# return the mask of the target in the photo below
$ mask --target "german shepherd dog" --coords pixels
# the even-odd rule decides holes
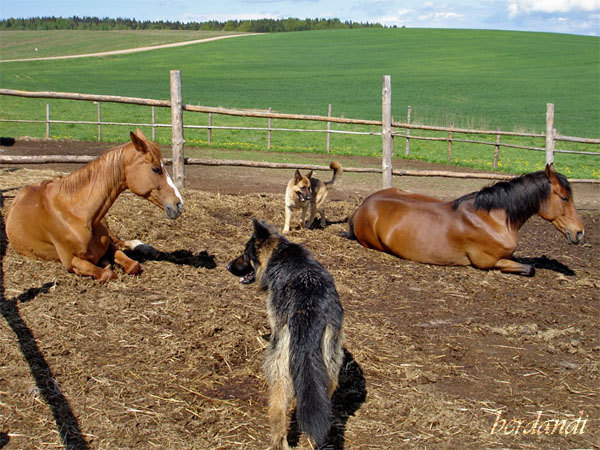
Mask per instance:
[[[329,189],[335,182],[343,170],[342,166],[336,161],[332,161],[329,168],[333,170],[333,175],[331,180],[323,182],[322,181],[312,177],[312,170],[304,176],[297,169],[294,176],[288,183],[285,192],[285,221],[282,233],[289,233],[292,210],[302,209],[301,220],[301,226],[311,227],[318,212],[320,215],[320,222],[321,226],[325,226],[325,218],[323,208]],[[308,220],[305,224],[306,213],[310,205],[310,215]]]
[[[243,254],[229,263],[227,268],[232,274],[242,277],[240,281],[246,285],[257,280],[259,288],[267,293],[267,311],[272,333],[263,366],[269,387],[269,414],[272,449],[289,449],[287,441],[291,406],[295,395],[297,421],[300,428],[319,447],[326,445],[331,421],[331,397],[337,386],[339,373],[343,360],[342,333],[343,309],[339,301],[333,278],[321,264],[315,260],[302,245],[290,242],[265,223],[253,219],[254,233],[247,242]]]

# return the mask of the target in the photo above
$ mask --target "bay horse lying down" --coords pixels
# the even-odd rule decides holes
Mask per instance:
[[[584,227],[573,203],[571,187],[565,176],[556,172],[552,163],[543,171],[527,174],[506,182],[500,182],[449,202],[444,202],[435,198],[391,188],[378,191],[367,197],[349,219],[349,236],[359,241],[363,246],[419,262],[442,265],[472,265],[481,269],[495,269],[527,276],[534,276],[534,267],[510,259],[516,247],[518,230],[535,213],[549,221],[566,236],[569,243],[577,244],[583,241]]]
[[[165,210],[167,217],[174,220],[182,213],[183,200],[164,167],[160,150],[156,144],[148,140],[138,128],[135,133],[130,132],[131,142],[106,150],[103,154],[80,169],[65,177],[26,186],[19,191],[9,208],[6,221],[6,231],[9,242],[17,252],[26,256],[49,260],[59,260],[68,271],[81,275],[92,276],[102,282],[116,277],[110,266],[98,267],[99,262],[107,258],[112,259],[130,275],[140,272],[140,264],[127,256],[116,246],[125,244],[110,233],[104,217],[121,192],[127,189]]]

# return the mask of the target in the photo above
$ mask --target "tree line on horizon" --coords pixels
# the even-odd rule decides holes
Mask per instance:
[[[86,30],[103,31],[126,30],[175,30],[198,31],[228,31],[265,33],[337,29],[366,28],[384,28],[382,24],[377,23],[342,21],[336,18],[328,19],[300,19],[296,18],[239,20],[197,22],[163,21],[140,21],[135,19],[121,18],[114,18],[82,17],[75,16],[67,18],[55,17],[11,18],[0,20],[0,30]]]

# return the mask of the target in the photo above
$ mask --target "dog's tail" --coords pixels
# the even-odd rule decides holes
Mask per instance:
[[[331,161],[329,168],[333,170],[333,174],[331,180],[324,182],[326,183],[323,183],[329,187],[334,184],[343,171],[343,169],[340,163],[336,161]]]
[[[314,439],[318,447],[326,444],[330,425],[331,403],[328,392],[329,382],[322,350],[322,341],[326,325],[325,320],[309,310],[294,315],[289,321],[290,341],[290,366],[297,403],[297,420],[302,432]]]

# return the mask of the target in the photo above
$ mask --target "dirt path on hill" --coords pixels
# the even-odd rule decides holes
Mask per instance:
[[[0,63],[11,62],[37,61],[44,60],[70,59],[88,57],[97,57],[117,55],[135,53],[159,49],[177,47],[196,44],[209,42],[224,39],[239,37],[254,35],[259,33],[246,33],[244,34],[238,34],[221,36],[181,42],[157,45],[110,51],[94,53],[74,55],[69,55],[49,57],[31,58],[0,60]]]

